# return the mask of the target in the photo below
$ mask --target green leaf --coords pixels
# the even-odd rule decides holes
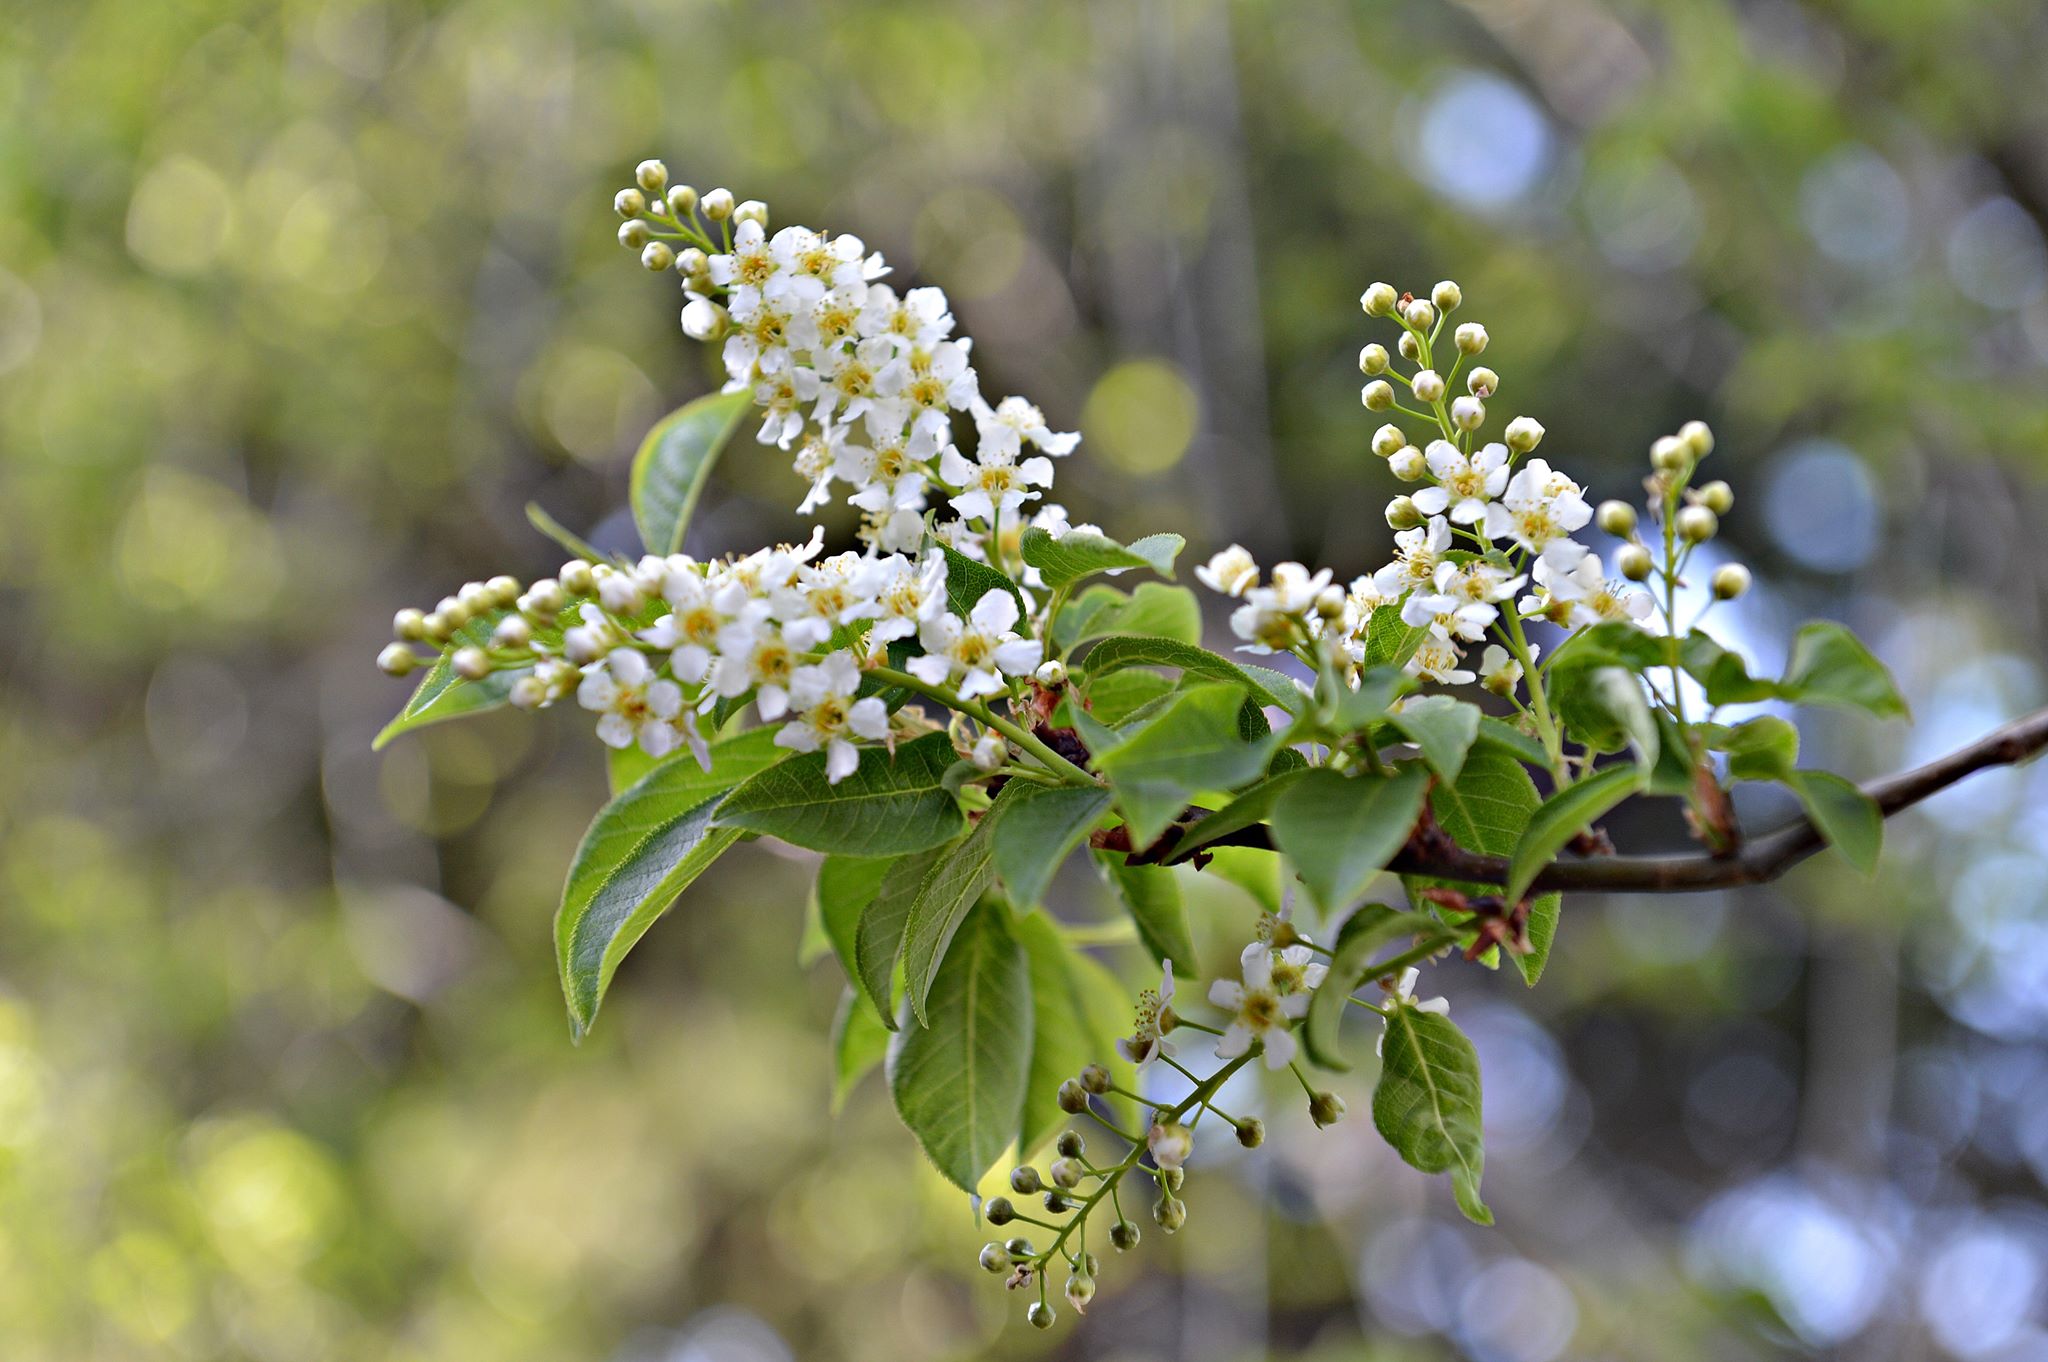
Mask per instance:
[[[962,1190],[974,1192],[980,1177],[1018,1134],[1028,1078],[1034,1014],[1028,961],[1006,925],[1006,911],[985,901],[962,924],[927,997],[930,1027],[900,1027],[890,1043],[887,1061],[891,1093],[900,1116],[937,1169]]]
[[[860,919],[879,894],[884,880],[895,862],[889,857],[827,856],[820,865],[814,893],[822,933],[849,980],[858,980],[857,944]]]
[[[1450,1172],[1459,1207],[1475,1223],[1492,1224],[1492,1215],[1478,1196],[1483,1162],[1480,1080],[1477,1055],[1470,1042],[1447,1017],[1404,1005],[1389,1010],[1382,1048],[1382,1072],[1372,1100],[1375,1127],[1408,1164],[1426,1173]]]
[[[1292,863],[1315,904],[1325,913],[1335,912],[1362,895],[1368,885],[1407,840],[1419,817],[1429,777],[1423,766],[1410,763],[1385,776],[1366,772],[1353,777],[1321,768],[1307,771],[1281,794],[1272,811],[1273,838]]]
[[[940,846],[892,860],[875,896],[862,913],[855,932],[855,976],[886,1028],[894,1029],[896,1025],[894,986],[910,911],[925,882],[949,853],[950,846]]]
[[[1786,698],[1779,684],[1768,679],[1752,677],[1742,656],[1724,648],[1710,636],[1694,629],[1682,643],[1681,654],[1682,668],[1703,687],[1707,701],[1714,706],[1751,703],[1777,698]]]
[[[1689,797],[1695,792],[1699,757],[1694,744],[1698,729],[1681,725],[1670,715],[1658,709],[1652,713],[1658,740],[1655,764],[1650,767],[1644,788],[1646,793]]]
[[[589,1028],[620,962],[682,890],[739,837],[739,831],[719,826],[716,816],[724,792],[786,758],[785,750],[773,747],[773,730],[758,729],[712,747],[713,768],[707,773],[693,760],[667,762],[602,808],[586,833],[570,869],[555,923],[558,962],[574,1033],[580,1038]]]
[[[1119,1010],[1127,991],[1102,964],[1076,948],[1060,931],[1056,923],[1044,912],[1028,912],[1012,920],[1012,929],[1028,957],[1033,1005],[1033,1028],[1029,1071],[1017,1143],[1019,1161],[1027,1160],[1067,1118],[1056,1102],[1059,1085],[1091,1062],[1105,1066],[1120,1086],[1132,1088],[1132,1073],[1113,1043],[1119,1028],[1128,1019]]]
[[[694,756],[687,751],[678,752],[666,758],[656,758],[648,755],[637,744],[623,749],[605,748],[609,791],[614,796],[636,783],[664,761],[678,759],[694,762]]]
[[[542,534],[572,554],[591,562],[604,561],[604,556],[586,541],[565,527],[536,502],[528,502],[525,509],[528,522]]]
[[[1178,688],[1177,681],[1155,672],[1133,668],[1102,677],[1087,676],[1087,713],[1102,724],[1115,727],[1143,716]]]
[[[1095,766],[1112,780],[1117,805],[1129,823],[1133,847],[1147,847],[1176,818],[1192,795],[1207,789],[1233,789],[1261,776],[1279,740],[1272,733],[1248,740],[1240,733],[1239,714],[1246,693],[1237,683],[1204,684],[1184,691],[1158,716],[1094,755]]]
[[[1171,869],[1149,865],[1131,866],[1120,853],[1099,853],[1097,857],[1137,930],[1140,941],[1156,963],[1174,960],[1184,969],[1192,969],[1196,959],[1179,886]]]
[[[1799,733],[1791,723],[1776,716],[1761,716],[1730,728],[1716,738],[1712,746],[1729,754],[1729,775],[1737,780],[1766,781],[1788,780],[1793,772],[1799,752]]]
[[[680,552],[688,525],[714,463],[752,404],[750,394],[712,394],[689,403],[658,422],[644,439],[633,460],[630,481],[630,498],[634,520],[647,551],[660,556]]]
[[[1510,904],[1525,895],[1531,882],[1575,836],[1643,786],[1644,769],[1633,765],[1617,765],[1601,770],[1553,795],[1534,812],[1511,856],[1510,881],[1503,894]]]
[[[514,683],[531,672],[531,668],[495,671],[477,681],[464,680],[455,674],[451,661],[453,653],[464,646],[488,647],[493,629],[508,611],[492,610],[477,616],[457,630],[427,671],[403,709],[377,734],[371,748],[379,751],[395,737],[422,727],[506,706]]]
[[[1480,747],[1471,753],[1455,784],[1439,784],[1431,794],[1432,809],[1439,826],[1460,846],[1479,853],[1510,857],[1542,800],[1525,766],[1504,750]],[[1525,954],[1508,954],[1527,984],[1534,986],[1544,970],[1560,917],[1561,896],[1551,892],[1531,902],[1527,929],[1531,949]],[[1411,896],[1424,885],[1451,885],[1480,892],[1495,892],[1496,887],[1414,877],[1409,882]]]
[[[824,752],[801,754],[765,771],[733,791],[719,811],[719,824],[778,837],[794,845],[824,852],[872,856],[899,855],[946,843],[961,832],[964,816],[942,780],[956,757],[949,737],[933,732],[899,747],[893,756],[883,748],[862,748],[857,769],[835,785],[826,781]]]
[[[911,907],[904,934],[902,956],[908,995],[919,1023],[929,1026],[928,995],[959,927],[989,885],[995,873],[992,860],[992,828],[1001,818],[1008,795],[1008,786],[969,834],[943,859],[925,879]]]
[[[860,992],[851,986],[842,992],[831,1031],[834,1077],[831,1110],[836,1115],[859,1080],[883,1058],[888,1047],[890,1033]]]
[[[1443,781],[1452,782],[1456,780],[1477,735],[1481,714],[1476,706],[1444,695],[1434,695],[1411,701],[1388,717],[1393,726],[1420,749],[1425,760]]]
[[[1638,763],[1646,768],[1655,764],[1659,743],[1657,728],[1637,675],[1617,665],[1579,666],[1553,673],[1548,688],[1573,736],[1597,751],[1618,751],[1625,745],[1635,748]]]
[[[1092,586],[1062,608],[1053,628],[1054,641],[1062,649],[1071,650],[1086,641],[1115,634],[1173,638],[1190,645],[1199,644],[1203,629],[1199,602],[1187,588],[1146,581],[1129,594],[1105,585]]]
[[[946,570],[946,587],[949,610],[964,619],[987,593],[993,590],[1007,591],[1017,602],[1020,614],[1025,611],[1025,605],[1016,585],[1006,574],[989,565],[970,558],[947,546],[942,546]]]
[[[1097,680],[1132,666],[1160,666],[1178,669],[1188,676],[1232,683],[1251,695],[1258,705],[1287,708],[1288,700],[1274,693],[1233,662],[1209,651],[1168,638],[1135,636],[1108,637],[1088,651],[1082,662],[1091,692]]]
[[[1863,709],[1880,717],[1908,718],[1908,709],[1890,673],[1845,626],[1823,620],[1803,626],[1795,637],[1788,668],[1781,684],[1791,697],[1802,702]]]
[[[1340,690],[1330,711],[1330,724],[1336,731],[1360,732],[1388,718],[1389,708],[1401,697],[1411,694],[1420,687],[1418,681],[1397,666],[1384,665],[1369,668],[1362,673],[1356,686]]]
[[[1495,749],[1528,764],[1547,766],[1548,756],[1539,740],[1502,720],[1487,715],[1481,719],[1474,745]]]
[[[1812,821],[1830,845],[1835,848],[1852,867],[1867,876],[1875,871],[1882,846],[1883,818],[1876,804],[1852,783],[1835,774],[1813,770],[1795,770],[1783,778],[1786,784],[1798,795]]]
[[[1400,602],[1394,602],[1376,608],[1368,618],[1363,662],[1363,666],[1368,669],[1386,666],[1400,668],[1410,660],[1428,633],[1428,626],[1411,626],[1402,621]]]
[[[1253,679],[1273,700],[1278,706],[1292,714],[1299,715],[1305,711],[1309,703],[1309,697],[1294,678],[1283,672],[1255,664],[1239,664],[1242,671]]]
[[[1337,1044],[1350,999],[1357,989],[1376,973],[1372,958],[1391,943],[1406,937],[1449,935],[1440,923],[1422,913],[1397,911],[1383,905],[1367,904],[1345,921],[1332,952],[1328,976],[1313,994],[1301,1035],[1311,1061],[1324,1068],[1343,1072],[1351,1066],[1340,1056]]]
[[[1127,546],[1099,534],[1075,530],[1056,538],[1044,529],[1028,526],[1022,535],[1021,552],[1025,563],[1038,569],[1046,587],[1055,589],[1084,577],[1106,571],[1146,568],[1171,579],[1174,559],[1186,543],[1178,534],[1155,534],[1140,539]]]
[[[992,831],[992,851],[995,869],[1016,908],[1023,910],[1038,906],[1060,864],[1075,850],[1110,808],[1109,791],[1075,785],[1047,786],[1014,782],[1005,789],[1004,808]]]
[[[1268,777],[1247,789],[1224,807],[1190,824],[1166,861],[1170,864],[1186,860],[1197,850],[1221,837],[1267,820],[1274,805],[1284,791],[1301,778],[1309,768],[1297,767]]]

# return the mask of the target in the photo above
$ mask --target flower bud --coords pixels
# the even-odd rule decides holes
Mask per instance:
[[[1342,1119],[1347,1109],[1343,1100],[1333,1092],[1325,1090],[1314,1093],[1310,1100],[1309,1109],[1312,1120],[1319,1128],[1328,1127]]]
[[[1035,1245],[1027,1238],[1019,1236],[1005,1240],[1004,1249],[1015,1259],[1027,1259],[1036,1257]]]
[[[1418,447],[1411,445],[1396,452],[1389,458],[1389,468],[1393,475],[1402,481],[1413,481],[1422,477],[1427,470],[1427,461],[1423,451]]]
[[[451,629],[458,629],[468,622],[474,612],[470,607],[457,596],[443,597],[437,605],[434,613],[446,621]]]
[[[1718,518],[1713,511],[1702,504],[1682,507],[1677,513],[1674,523],[1678,535],[1689,543],[1700,543],[1713,538],[1718,529]]]
[[[1159,1175],[1160,1184],[1170,1191],[1177,1193],[1184,1186],[1185,1176],[1185,1170],[1180,1166],[1159,1169]]]
[[[999,1227],[1015,1219],[1015,1209],[1008,1197],[998,1196],[989,1200],[984,1207],[984,1214],[990,1224]]]
[[[420,662],[416,654],[402,643],[394,642],[385,646],[378,656],[377,664],[382,671],[393,677],[402,677],[413,671]]]
[[[666,198],[669,210],[672,215],[679,219],[685,218],[698,207],[699,197],[697,191],[689,185],[680,184],[669,188]]]
[[[1444,312],[1455,311],[1462,304],[1462,292],[1456,281],[1444,280],[1437,283],[1432,290],[1431,299],[1437,309]]]
[[[1265,1136],[1265,1129],[1262,1121],[1257,1118],[1245,1118],[1237,1122],[1235,1129],[1238,1141],[1244,1148],[1251,1149],[1257,1148],[1263,1143]]]
[[[1069,1158],[1061,1158],[1054,1161],[1049,1170],[1051,1178],[1059,1188],[1071,1190],[1079,1185],[1085,1171],[1077,1159]]]
[[[1382,458],[1389,457],[1399,450],[1408,446],[1408,442],[1405,433],[1396,425],[1389,423],[1381,426],[1375,433],[1372,442],[1373,451]]]
[[[563,639],[563,653],[568,660],[578,666],[584,666],[596,661],[609,651],[611,644],[608,632],[589,626],[579,626],[565,631]]]
[[[490,659],[483,649],[472,646],[456,650],[451,659],[451,668],[462,680],[477,681],[489,675],[492,669]]]
[[[531,585],[517,603],[521,613],[537,621],[549,620],[559,614],[565,603],[564,593],[560,584],[553,579],[543,579]]]
[[[1398,301],[1398,294],[1392,285],[1382,282],[1375,282],[1361,294],[1360,303],[1365,315],[1379,317],[1391,313]]]
[[[622,223],[618,231],[618,240],[621,246],[633,250],[641,250],[651,241],[651,229],[646,221],[635,218]]]
[[[1474,321],[1458,325],[1454,333],[1455,344],[1462,353],[1468,355],[1477,355],[1486,349],[1490,338],[1484,326]]]
[[[425,614],[420,609],[407,607],[396,612],[393,622],[393,631],[396,638],[403,641],[419,641],[424,639]]]
[[[1471,396],[1455,398],[1451,405],[1451,419],[1458,428],[1465,431],[1474,431],[1484,424],[1486,416],[1485,406],[1479,398]]]
[[[522,591],[517,579],[508,575],[500,574],[489,579],[485,584],[485,588],[495,606],[503,608],[512,606]]]
[[[991,731],[977,739],[969,753],[968,760],[976,769],[985,772],[992,772],[1000,768],[1008,755],[1008,741],[999,733]]]
[[[1418,372],[1412,380],[1412,388],[1416,397],[1422,401],[1433,404],[1444,396],[1446,385],[1441,376],[1433,370],[1425,369]]]
[[[595,589],[595,580],[589,563],[581,559],[574,559],[565,562],[557,575],[557,579],[562,589],[570,595],[579,597],[591,595]]]
[[[1534,419],[1526,416],[1518,416],[1509,422],[1505,430],[1505,443],[1516,453],[1529,453],[1539,445],[1545,434],[1544,427]]]
[[[1058,659],[1050,659],[1040,665],[1034,673],[1034,677],[1040,684],[1049,688],[1056,688],[1065,684],[1068,679],[1068,670],[1065,664]]]
[[[1691,447],[1676,436],[1667,435],[1657,439],[1651,446],[1651,463],[1659,472],[1678,473],[1686,469],[1692,458]]]
[[[1712,452],[1715,442],[1710,428],[1703,421],[1694,420],[1683,423],[1676,436],[1687,445],[1695,459],[1702,459]]]
[[[651,159],[640,162],[636,169],[635,178],[640,188],[651,194],[661,193],[667,185],[668,175],[666,166],[660,160]]]
[[[665,241],[651,241],[641,250],[641,264],[651,272],[661,273],[667,270],[674,264],[674,251]]]
[[[677,253],[676,267],[679,273],[689,277],[708,273],[710,259],[700,247],[690,246],[683,249]]]
[[[1029,1166],[1021,1166],[1013,1169],[1009,1179],[1012,1189],[1020,1195],[1033,1195],[1042,1189],[1043,1184],[1035,1167]]]
[[[1185,1204],[1168,1192],[1162,1192],[1152,1209],[1153,1217],[1165,1232],[1171,1234],[1176,1232],[1185,1224],[1186,1216]]]
[[[615,196],[614,205],[616,213],[623,219],[637,218],[647,210],[647,200],[640,190],[633,188],[621,189]]]
[[[1141,1235],[1138,1225],[1125,1219],[1120,1219],[1111,1226],[1110,1239],[1112,1246],[1120,1252],[1126,1252],[1140,1243]]]
[[[1055,1313],[1049,1305],[1041,1300],[1032,1303],[1027,1311],[1027,1319],[1032,1327],[1042,1330],[1049,1330],[1055,1322]]]
[[[1400,496],[1391,500],[1386,507],[1385,515],[1386,523],[1395,530],[1403,530],[1418,527],[1424,523],[1424,517],[1411,497]]]
[[[1475,366],[1467,375],[1468,390],[1472,395],[1483,399],[1491,396],[1498,390],[1499,377],[1496,372],[1486,366]]]
[[[1091,1063],[1083,1068],[1078,1077],[1083,1088],[1091,1094],[1102,1094],[1108,1092],[1112,1085],[1112,1078],[1108,1070],[1100,1064]]]
[[[472,581],[464,584],[458,593],[456,598],[465,612],[470,616],[474,616],[491,608],[494,603],[491,593],[484,583]]]
[[[747,200],[739,204],[734,211],[734,220],[740,222],[753,221],[764,228],[768,225],[769,209],[765,202],[758,200]]]
[[[1071,1274],[1066,1281],[1064,1293],[1067,1300],[1075,1309],[1077,1313],[1085,1313],[1085,1308],[1093,1299],[1096,1289],[1093,1277],[1086,1272]]]
[[[725,336],[729,323],[729,315],[724,307],[705,298],[697,297],[689,300],[682,310],[680,317],[681,329],[691,339],[703,342],[717,341]]]
[[[607,612],[617,615],[629,616],[638,614],[645,604],[645,594],[636,580],[624,573],[613,573],[597,581],[596,585],[600,603]]]
[[[1064,1158],[1079,1158],[1085,1151],[1085,1140],[1079,1131],[1070,1129],[1060,1133],[1055,1147],[1057,1154]]]
[[[1420,344],[1416,336],[1412,332],[1403,331],[1397,341],[1397,348],[1400,355],[1412,363],[1419,362],[1420,354]]]
[[[1057,1092],[1057,1105],[1064,1111],[1070,1114],[1078,1114],[1088,1109],[1088,1095],[1077,1080],[1071,1078],[1062,1082]]]
[[[1697,503],[1719,515],[1725,515],[1732,510],[1734,499],[1732,489],[1726,481],[1715,480],[1707,483],[1697,490]]]
[[[1013,1264],[1012,1258],[1000,1243],[992,1242],[984,1245],[979,1254],[979,1262],[982,1269],[993,1275],[999,1275],[1010,1270]]]
[[[1651,554],[1646,547],[1634,543],[1625,545],[1617,551],[1615,558],[1616,568],[1622,576],[1631,581],[1639,582],[1647,580],[1652,573],[1654,565]]]
[[[437,644],[444,643],[453,636],[455,631],[463,621],[450,616],[438,610],[426,615],[422,622],[422,634],[424,641]]]
[[[721,187],[708,192],[702,197],[701,206],[704,216],[714,222],[723,221],[731,217],[735,207],[735,198],[729,190]]]
[[[502,619],[493,631],[492,640],[496,647],[514,650],[526,649],[532,642],[532,626],[521,614],[511,614]]]
[[[1634,532],[1638,522],[1637,514],[1633,506],[1621,501],[1612,499],[1601,502],[1596,512],[1596,523],[1603,532],[1615,537],[1626,537]]]
[[[516,680],[510,690],[508,697],[509,703],[522,710],[538,710],[548,701],[548,687],[538,676],[530,674]]]
[[[1173,1121],[1155,1121],[1147,1133],[1147,1145],[1155,1164],[1162,1170],[1179,1169],[1192,1151],[1192,1134],[1185,1126]]]
[[[1434,306],[1427,300],[1417,298],[1410,301],[1403,310],[1403,317],[1410,327],[1417,331],[1428,331],[1434,324],[1437,318],[1437,312]]]
[[[1386,372],[1390,363],[1389,353],[1383,345],[1375,342],[1368,344],[1361,349],[1359,356],[1359,366],[1362,373],[1368,376],[1377,376]]]
[[[1361,390],[1361,402],[1367,410],[1382,411],[1391,408],[1394,402],[1394,393],[1390,384],[1383,379],[1377,379],[1365,385]]]
[[[1317,594],[1314,603],[1315,613],[1325,621],[1334,621],[1342,618],[1347,608],[1347,593],[1340,587],[1333,585],[1325,588]]]
[[[1733,600],[1744,594],[1752,584],[1752,575],[1748,568],[1738,563],[1727,563],[1716,569],[1711,579],[1711,585],[1714,596],[1720,600]]]
[[[1074,1202],[1066,1196],[1062,1190],[1055,1188],[1045,1192],[1042,1198],[1042,1204],[1047,1212],[1057,1215],[1062,1214],[1074,1208]]]

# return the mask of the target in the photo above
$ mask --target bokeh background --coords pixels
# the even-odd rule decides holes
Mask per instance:
[[[1266,1093],[1270,1157],[1203,1156],[1189,1232],[1109,1265],[1091,1318],[1040,1337],[972,1262],[983,1233],[915,1153],[872,1078],[833,1116],[823,1041],[838,987],[830,962],[798,965],[809,864],[760,846],[728,856],[633,958],[593,1039],[569,1045],[547,931],[565,862],[604,788],[598,749],[573,714],[442,727],[372,756],[368,739],[404,694],[370,665],[392,610],[497,570],[537,576],[559,557],[523,523],[526,500],[619,545],[626,457],[648,424],[713,378],[676,330],[677,291],[616,248],[608,200],[644,154],[801,220],[854,230],[954,298],[991,391],[1025,391],[1087,440],[1061,480],[1078,517],[1362,571],[1388,549],[1354,363],[1365,282],[1459,279],[1505,381],[1499,403],[1548,423],[1547,453],[1611,496],[1631,493],[1651,437],[1703,415],[1739,504],[1716,548],[1755,566],[1761,589],[1723,622],[1766,664],[1801,617],[1848,618],[1901,674],[1919,722],[1802,719],[1809,755],[1860,776],[1929,756],[2042,702],[2048,412],[2048,20],[2033,0],[1503,0],[664,4],[651,0],[80,0],[12,6],[0,31],[0,932],[0,1353],[12,1362],[180,1358],[760,1362],[1045,1356],[1121,1359],[2048,1358],[2048,768],[1983,776],[1895,823],[1874,883],[1818,859],[1775,887],[1685,899],[1569,901],[1556,962],[1540,990],[1463,966],[1434,972],[1484,1059],[1495,1231],[1457,1222],[1446,1190],[1397,1165],[1361,1117],[1317,1135],[1281,1086]],[[732,458],[700,522],[705,550],[746,548],[789,531],[798,487],[778,458]],[[1253,911],[1237,889],[1188,887],[1218,968]],[[1663,811],[1615,831],[1638,846],[1679,839]],[[1073,917],[1102,911],[1082,873],[1062,882]]]

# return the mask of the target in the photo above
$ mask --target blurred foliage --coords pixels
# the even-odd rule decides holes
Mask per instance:
[[[1539,416],[1600,494],[1622,493],[1649,435],[1704,416],[1741,499],[1727,538],[1758,570],[1757,648],[1810,612],[1850,616],[1910,681],[1922,731],[1831,720],[1806,742],[1852,768],[1929,755],[2042,698],[2048,331],[2048,18],[2029,0],[1281,2],[1138,7],[1065,3],[588,4],[81,0],[13,9],[0,52],[0,592],[15,623],[0,651],[0,1352],[8,1358],[875,1358],[1023,1355],[1503,1359],[1757,1355],[1862,1340],[1900,1355],[2039,1356],[2048,1288],[2048,1079],[2046,788],[2038,772],[1986,778],[1899,827],[1875,888],[1829,863],[1740,898],[1573,905],[1546,989],[1444,972],[1486,1064],[1499,1232],[1472,1235],[1351,1123],[1313,1139],[1279,1087],[1270,1167],[1195,1174],[1194,1215],[1238,1218],[1243,1232],[1142,1247],[1152,1271],[1104,1294],[1085,1327],[1041,1340],[968,1276],[979,1235],[869,1086],[831,1119],[823,1041],[837,981],[794,966],[809,866],[757,849],[723,863],[629,966],[598,1037],[569,1046],[546,938],[561,871],[604,780],[593,744],[512,718],[368,753],[399,692],[368,665],[390,609],[499,568],[531,576],[552,561],[518,509],[535,497],[570,525],[621,545],[625,455],[652,420],[711,381],[676,335],[674,282],[650,280],[613,244],[606,203],[641,155],[773,204],[779,218],[851,229],[952,293],[993,391],[1024,391],[1089,439],[1062,484],[1079,517],[1357,569],[1384,555],[1383,482],[1356,399],[1360,287],[1459,278],[1512,408]],[[711,552],[776,538],[798,490],[779,459],[730,460],[702,523]],[[1241,937],[1251,901],[1205,880],[1195,902]]]

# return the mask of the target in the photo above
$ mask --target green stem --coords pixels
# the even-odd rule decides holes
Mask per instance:
[[[884,665],[868,668],[870,675],[933,699],[1002,733],[1011,741],[1071,784],[1099,787],[1102,782],[1052,749],[1035,736],[1012,721],[998,716],[984,703],[963,698],[948,688],[927,683],[909,673]]]
[[[1526,638],[1518,611],[1511,605],[1501,613],[1505,621],[1511,651],[1529,679],[1528,689],[1539,736],[1549,757],[1551,770],[1560,787],[1568,782],[1562,757],[1562,739],[1552,715],[1539,672],[1530,657]]]

